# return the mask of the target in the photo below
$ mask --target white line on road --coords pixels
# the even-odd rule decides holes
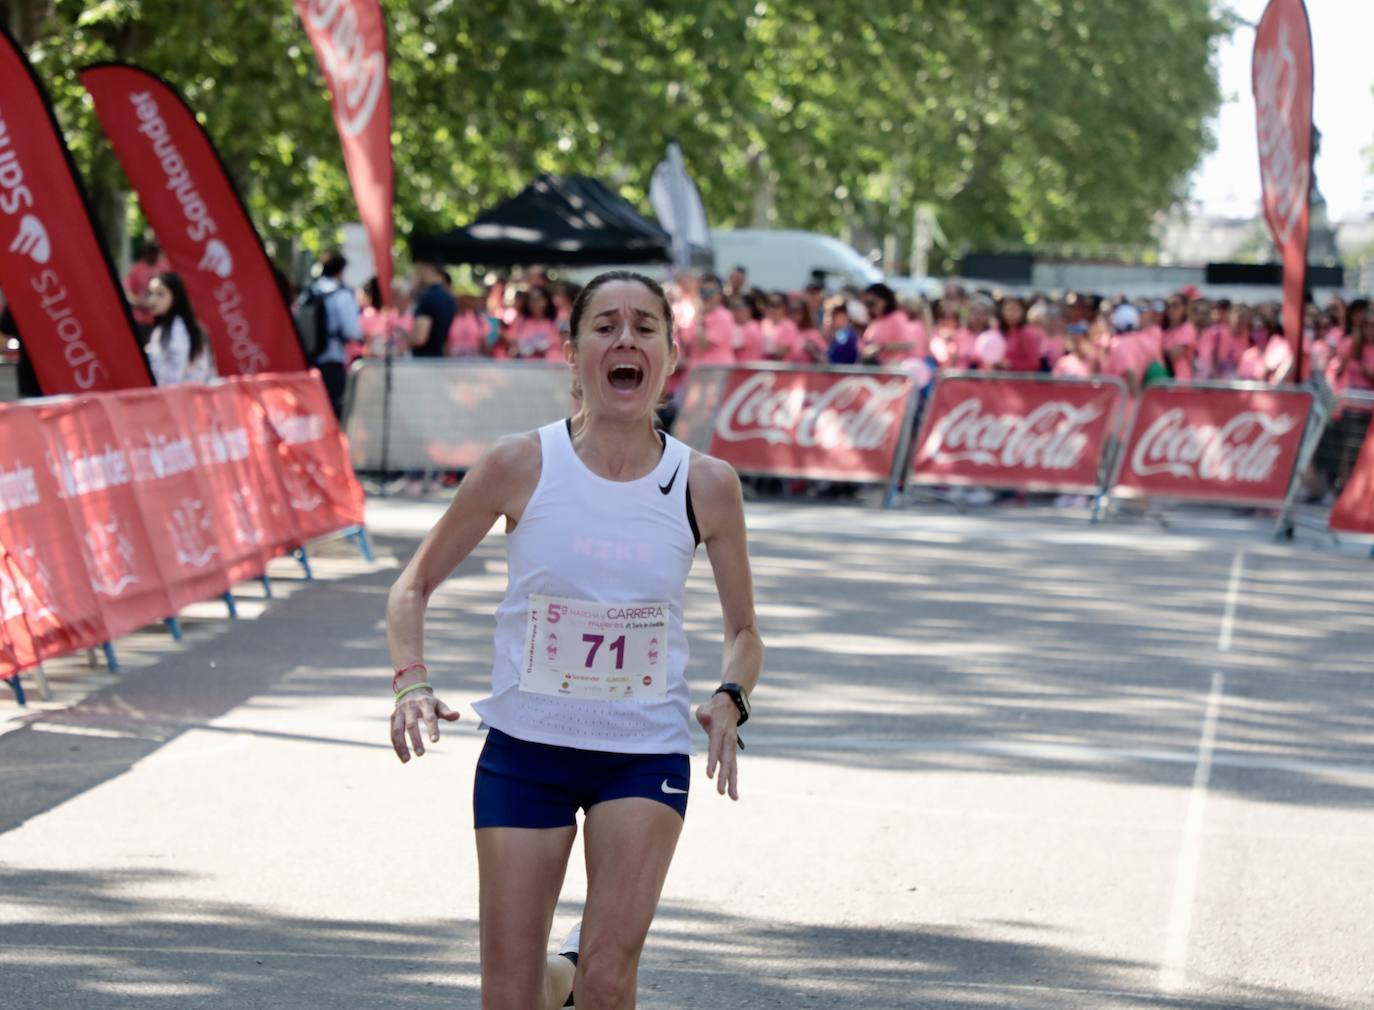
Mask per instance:
[[[1165,952],[1159,975],[1159,988],[1166,993],[1177,992],[1186,983],[1186,963],[1201,857],[1204,817],[1219,713],[1224,685],[1224,675],[1218,671],[1212,673],[1211,691],[1208,698],[1184,828],[1182,845],[1176,870]]]
[[[1233,628],[1244,564],[1244,549],[1238,549],[1233,558],[1223,614],[1218,639],[1218,651],[1227,652],[1231,650]]]

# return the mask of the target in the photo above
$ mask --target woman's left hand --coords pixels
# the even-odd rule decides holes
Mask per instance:
[[[709,737],[707,776],[716,780],[718,794],[728,794],[732,800],[739,800],[737,784],[737,755],[739,711],[734,702],[727,694],[717,693],[707,702],[697,708],[696,718]]]

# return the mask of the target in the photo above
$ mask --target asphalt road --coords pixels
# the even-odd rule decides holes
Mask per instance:
[[[1010,511],[975,516],[756,502],[749,510],[760,619],[769,654],[743,761],[739,804],[716,797],[697,759],[687,826],[642,967],[640,1006],[654,1010],[756,1007],[1110,1010],[1161,1006],[1327,1010],[1374,1007],[1374,583],[1374,563],[1354,553],[1270,545],[1251,528],[1168,532],[1135,521],[1091,529],[1079,519]],[[390,752],[382,608],[388,583],[440,509],[437,503],[372,502],[370,519],[380,560],[368,566],[343,542],[321,548],[308,586],[285,560],[274,563],[279,599],[249,600],[232,626],[209,605],[186,617],[187,642],[173,647],[156,628],[120,642],[127,668],[117,677],[89,671],[75,658],[50,665],[60,701],[0,731],[0,1008],[269,1008],[477,1007],[476,884],[470,813],[471,769],[481,741],[469,716],[422,760],[402,767]],[[501,536],[490,536],[434,598],[428,653],[441,696],[465,704],[485,690],[493,607],[505,583]],[[717,682],[720,622],[704,551],[688,585],[694,683],[703,695]],[[574,859],[555,931],[576,920],[585,881]]]

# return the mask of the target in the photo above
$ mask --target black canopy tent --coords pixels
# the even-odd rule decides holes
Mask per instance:
[[[564,177],[545,174],[526,187],[521,193],[479,216],[471,225],[430,236],[415,237],[411,243],[414,259],[498,266],[541,264],[569,266],[666,262],[671,260],[671,238],[661,227],[639,214],[629,203],[595,179],[580,176]]]

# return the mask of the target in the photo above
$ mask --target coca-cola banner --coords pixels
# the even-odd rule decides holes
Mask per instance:
[[[184,281],[199,318],[209,332],[217,373],[227,375],[305,370],[306,365],[292,319],[258,235],[237,192],[206,133],[176,91],[155,75],[126,64],[105,64],[82,70],[81,80],[94,99],[96,113],[171,264]]]
[[[100,643],[108,637],[99,605],[89,582],[79,540],[60,495],[57,475],[61,468],[50,452],[36,410],[20,406],[0,406],[0,676],[6,676],[51,657]]]
[[[915,387],[908,374],[868,369],[700,368],[692,371],[675,428],[678,438],[751,474],[860,482],[886,482],[891,478]]]
[[[1295,358],[1292,373],[1295,384],[1302,373],[1303,296],[1306,279],[1313,138],[1313,52],[1308,16],[1303,0],[1271,0],[1257,29],[1252,68],[1252,83],[1256,106],[1258,140],[1264,212],[1273,240],[1282,254],[1284,269],[1283,324]]]
[[[99,397],[61,400],[34,408],[46,434],[47,466],[56,479],[58,500],[68,513],[84,563],[84,579],[94,592],[109,636],[117,636],[173,615],[175,611],[133,486],[136,474],[147,464],[133,461],[115,430]]]
[[[255,380],[236,380],[250,389],[262,408],[260,433],[275,454],[276,466],[300,544],[363,522],[363,493],[352,468],[348,448],[317,372],[265,377]]]
[[[1285,500],[1312,407],[1312,395],[1304,390],[1238,385],[1230,388],[1162,384],[1145,387],[1132,428],[1118,463],[1118,475],[1111,493],[1277,506]]]
[[[1120,382],[1109,380],[1067,380],[951,375],[940,377],[928,404],[912,458],[912,476],[916,482],[955,485],[963,484],[1051,491],[1095,491],[1101,487],[1104,454],[1119,423],[1126,392]]]
[[[314,49],[331,96],[336,126],[342,145],[345,162],[362,223],[368,235],[383,299],[391,299],[393,225],[393,166],[391,144],[391,107],[385,27],[379,0],[296,0],[296,7]]]
[[[1331,512],[1330,525],[1333,530],[1357,533],[1374,533],[1374,421],[1369,425],[1356,464]]]
[[[45,93],[17,42],[0,28],[0,282],[44,394],[77,393],[151,385],[151,378],[119,281],[92,224],[85,195]]]
[[[231,553],[229,524],[219,512],[203,476],[196,432],[179,424],[171,406],[171,398],[161,390],[131,391],[100,399],[119,438],[132,475],[132,486],[172,607],[168,614],[175,614],[186,605],[223,594],[230,586],[225,560]]]

